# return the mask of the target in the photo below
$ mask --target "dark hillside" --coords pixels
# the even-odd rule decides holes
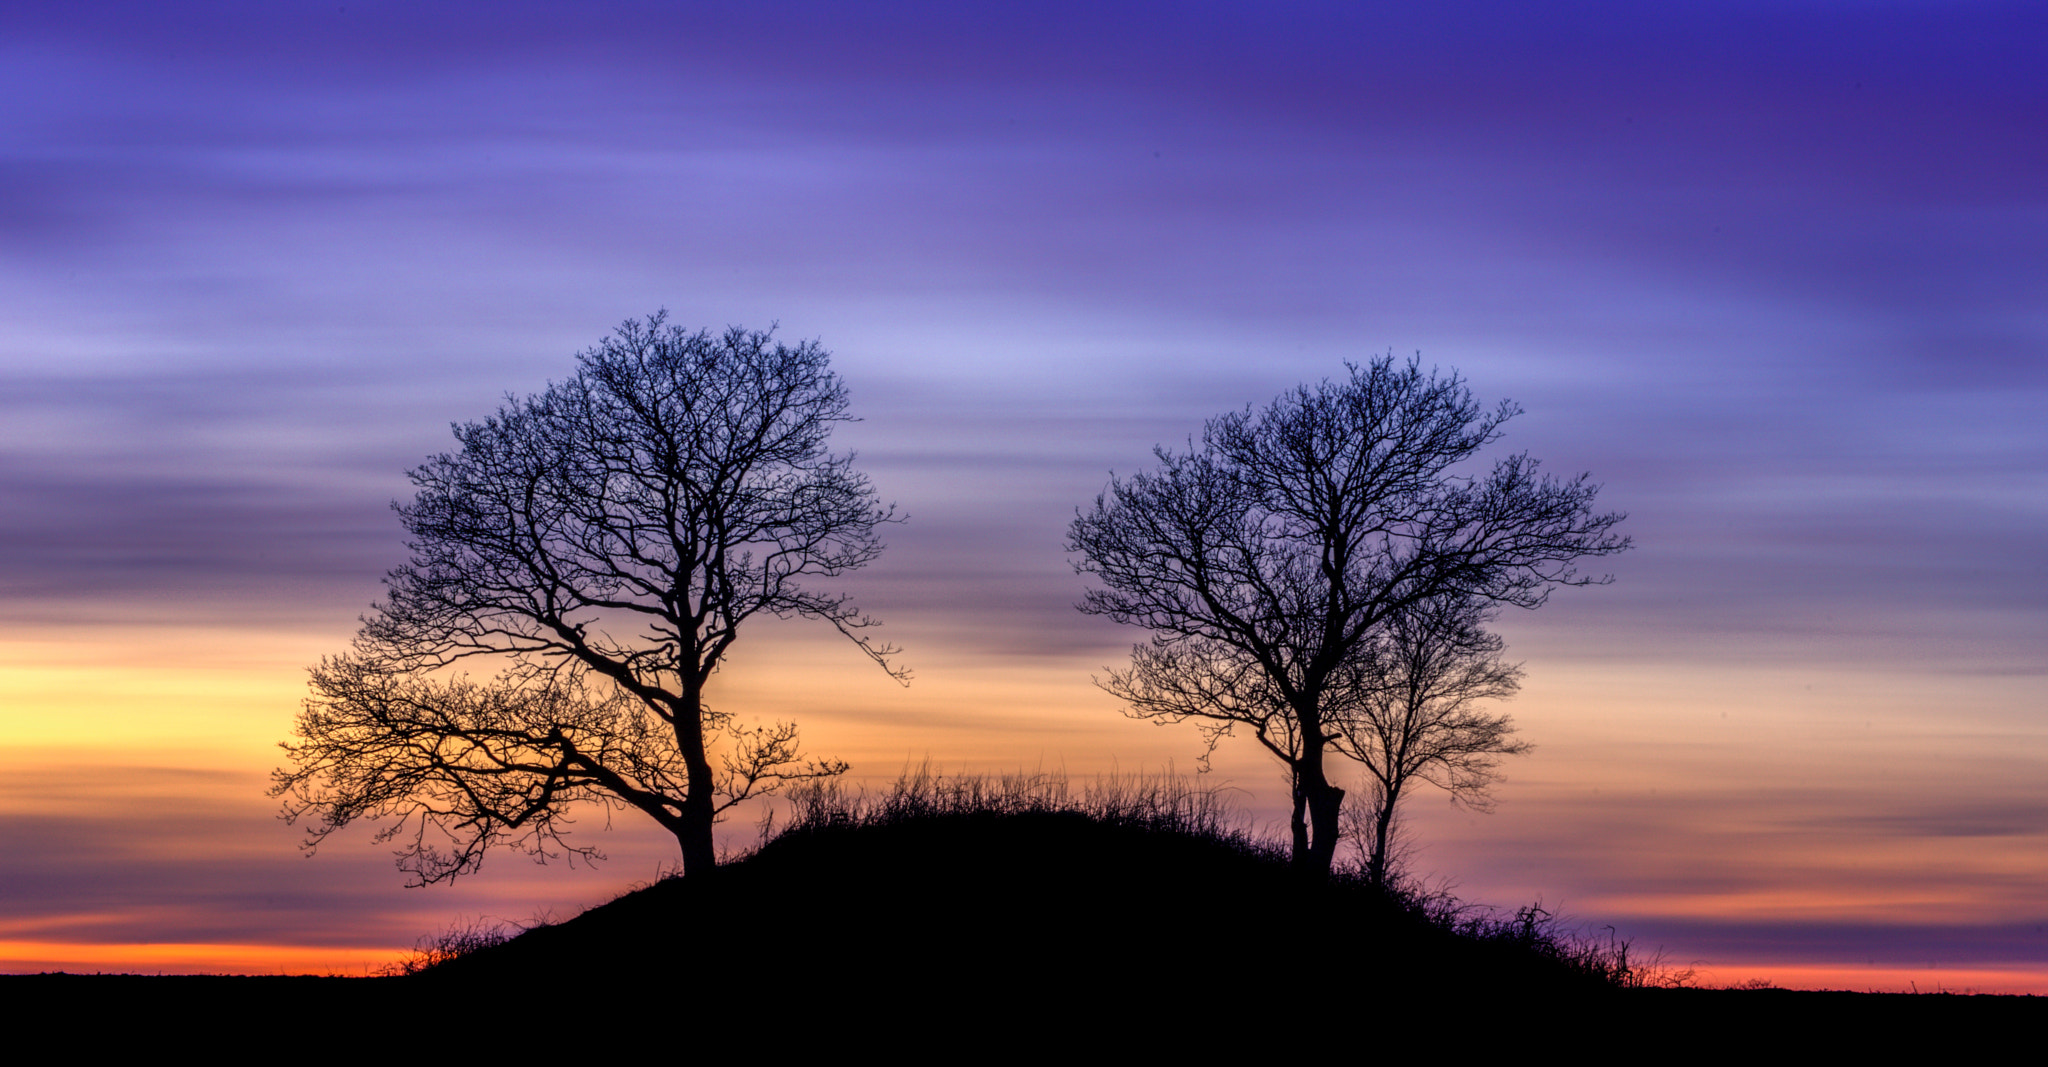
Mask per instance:
[[[440,965],[410,981],[511,995],[573,979],[627,998],[702,1005],[726,1018],[766,1015],[803,1028],[818,1022],[929,1033],[1024,1027],[1040,1037],[1118,1031],[1138,1040],[1236,1030],[1265,1035],[1291,1013],[1417,1011],[1455,1004],[1462,1013],[1475,995],[1515,1016],[1549,1010],[1558,1001],[1611,997],[1610,984],[1546,950],[1549,942],[1459,936],[1400,899],[1351,882],[1304,887],[1281,856],[1238,837],[1123,824],[1074,811],[983,811],[798,827],[714,875],[662,882],[562,923]]]

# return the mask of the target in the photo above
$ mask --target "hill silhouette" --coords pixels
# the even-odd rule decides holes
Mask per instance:
[[[1543,1014],[1561,1002],[1610,997],[1630,976],[1612,958],[1554,935],[1536,910],[1494,921],[1347,878],[1304,881],[1281,852],[1227,826],[1206,795],[1143,789],[1076,802],[997,787],[946,795],[900,783],[894,794],[869,803],[824,792],[801,798],[796,821],[749,856],[703,876],[662,881],[563,922],[440,961],[407,980],[456,994],[508,998],[573,977],[602,982],[616,997],[696,1006],[708,1016],[805,1028],[963,1037],[1025,1028],[1041,1039],[1216,1040],[1220,1021],[1262,1042],[1288,1013],[1472,1012],[1481,1002],[1494,1017]],[[1315,977],[1306,989],[1279,985],[1303,974]]]

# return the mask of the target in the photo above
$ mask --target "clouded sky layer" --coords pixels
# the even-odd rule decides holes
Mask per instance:
[[[738,646],[722,705],[804,721],[812,745],[881,777],[924,755],[957,767],[1187,768],[1199,739],[1126,721],[1089,681],[1142,636],[1072,612],[1082,588],[1061,549],[1075,507],[1215,416],[1388,350],[1465,374],[1479,396],[1523,405],[1499,446],[1596,479],[1639,547],[1610,564],[1617,581],[1502,622],[1529,681],[1510,709],[1537,750],[1514,764],[1492,817],[1417,798],[1418,865],[1495,904],[1544,897],[1736,977],[1902,986],[1916,974],[2048,992],[2047,886],[2048,374],[2048,19],[2026,4],[1469,5],[1417,14],[1339,5],[1039,5],[991,14],[947,5],[500,5],[485,17],[358,3],[9,8],[0,23],[0,731],[10,772],[0,938],[21,966],[152,966],[144,943],[182,943],[220,967],[384,951],[461,910],[577,907],[651,876],[662,846],[621,822],[614,864],[590,875],[496,859],[471,889],[412,892],[366,843],[301,861],[260,793],[314,658],[340,649],[404,549],[388,505],[449,427],[541,386],[622,319],[664,308],[685,324],[767,326],[825,343],[864,417],[840,438],[911,520],[854,588],[906,648],[919,681],[901,691],[829,636],[766,626]],[[1247,749],[1217,759],[1256,819],[1278,810],[1279,772]]]

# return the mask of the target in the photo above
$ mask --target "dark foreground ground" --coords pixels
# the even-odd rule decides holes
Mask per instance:
[[[1092,1055],[1370,1059],[1407,1050],[1443,1057],[1564,1046],[1574,1058],[1722,1052],[1822,1053],[1936,1044],[1951,1052],[2003,1047],[2002,1035],[2035,1035],[2048,1019],[2048,998],[1633,988],[1615,959],[1529,922],[1454,923],[1446,912],[1345,881],[1307,890],[1274,855],[1245,840],[1116,824],[1071,812],[951,814],[858,825],[800,827],[713,876],[663,882],[581,915],[405,977],[0,976],[0,999],[18,1035],[43,1030],[68,1035],[64,1047],[225,1047],[320,1060],[362,1051],[432,1062],[504,1051],[580,1061],[660,1045],[686,1060],[704,1055],[827,1058],[869,1050],[897,1057],[1031,1059],[1086,1050]]]

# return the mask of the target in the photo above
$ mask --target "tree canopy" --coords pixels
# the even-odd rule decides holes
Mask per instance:
[[[1502,659],[1503,639],[1483,627],[1495,610],[1468,597],[1448,596],[1420,601],[1390,618],[1381,635],[1361,652],[1365,677],[1345,689],[1359,699],[1332,715],[1337,732],[1332,745],[1364,768],[1368,790],[1360,828],[1368,878],[1383,884],[1390,878],[1399,805],[1414,782],[1426,782],[1448,792],[1453,803],[1478,811],[1492,810],[1491,792],[1502,757],[1526,753],[1532,746],[1515,738],[1512,718],[1482,709],[1484,702],[1512,697],[1519,688],[1522,669]]]
[[[706,704],[704,691],[747,621],[761,615],[819,619],[835,627],[899,680],[908,680],[846,595],[812,586],[870,563],[884,549],[877,528],[899,518],[828,439],[834,425],[848,420],[846,391],[817,342],[782,344],[763,331],[687,332],[658,315],[625,324],[579,358],[574,375],[454,430],[459,447],[412,470],[415,498],[394,506],[410,537],[411,561],[386,577],[387,597],[366,620],[351,650],[312,669],[312,690],[272,788],[290,819],[309,819],[309,847],[359,817],[387,821],[379,836],[402,841],[400,864],[425,883],[473,871],[489,846],[507,842],[544,857],[559,849],[591,854],[562,840],[569,809],[579,801],[642,811],[676,836],[688,872],[716,865],[712,828],[721,810],[786,782],[840,773],[845,764],[804,758],[793,724],[741,724]],[[471,662],[494,672],[482,683],[464,673]]]
[[[1476,473],[1464,468],[1520,409],[1505,400],[1489,410],[1474,399],[1461,378],[1382,357],[1349,369],[1346,379],[1299,387],[1266,405],[1212,418],[1186,452],[1155,448],[1156,468],[1112,481],[1092,507],[1078,511],[1068,538],[1076,569],[1097,579],[1079,609],[1152,631],[1126,670],[1112,671],[1103,685],[1140,718],[1200,723],[1210,746],[1243,728],[1285,765],[1293,791],[1293,849],[1304,870],[1326,873],[1335,854],[1344,791],[1331,781],[1323,761],[1344,737],[1344,717],[1379,684],[1365,651],[1399,613],[1437,597],[1535,609],[1555,587],[1605,581],[1577,573],[1579,560],[1623,551],[1629,540],[1612,531],[1624,516],[1592,510],[1597,489],[1584,474],[1563,481],[1543,473],[1526,454],[1507,455]]]

